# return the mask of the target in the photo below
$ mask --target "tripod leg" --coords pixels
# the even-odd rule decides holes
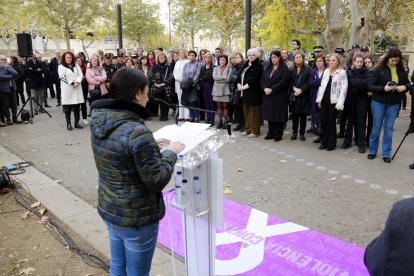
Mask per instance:
[[[400,143],[393,156],[392,155],[392,160],[394,160],[394,158],[396,155],[398,151],[402,145],[405,139],[408,135],[409,133],[409,128],[406,133],[405,134],[405,135]]]
[[[51,113],[49,113],[43,108],[44,107],[40,105],[39,102],[36,101],[36,99],[33,99],[37,104],[39,106],[39,110],[41,110],[45,112],[50,118],[53,117],[49,114]]]
[[[19,112],[17,113],[16,117],[18,117],[24,109],[24,108],[28,102],[30,98],[29,96],[28,99],[27,98]]]
[[[33,120],[34,116],[33,111],[33,105],[32,98],[30,97],[28,97],[28,100],[31,102],[29,103],[30,109],[29,113],[30,117],[30,123],[33,124]]]

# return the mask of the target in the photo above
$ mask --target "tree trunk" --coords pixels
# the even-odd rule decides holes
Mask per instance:
[[[46,56],[47,54],[48,49],[47,45],[49,40],[48,36],[46,39],[42,39],[42,43],[44,55]]]
[[[70,41],[70,33],[68,28],[65,28],[65,33],[66,47],[68,51],[71,50]]]
[[[370,15],[375,5],[376,0],[370,0],[366,9],[364,10],[360,5],[358,0],[349,0],[351,13],[350,39],[348,45],[349,49],[354,44],[360,44],[360,46],[364,45],[364,46],[368,45],[370,36],[373,34],[371,26]]]
[[[2,37],[2,40],[4,44],[5,44],[7,48],[8,56],[9,57],[11,56],[10,47],[11,40],[10,39],[6,40],[5,41],[4,37]]]
[[[339,11],[339,0],[332,0],[330,1],[326,1],[325,6],[325,13],[327,24],[327,26],[323,34],[327,45],[328,51],[332,51],[338,47],[342,47],[342,17]]]
[[[193,28],[191,31],[191,46],[193,50],[195,45],[194,39],[195,35],[195,32]]]

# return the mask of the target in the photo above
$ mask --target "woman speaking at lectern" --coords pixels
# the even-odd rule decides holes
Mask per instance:
[[[155,140],[151,131],[145,125],[143,120],[151,115],[146,112],[145,106],[148,101],[148,81],[145,75],[137,70],[128,68],[122,68],[116,72],[111,81],[110,99],[98,100],[92,103],[91,128],[91,139],[94,156],[99,175],[98,204],[98,212],[107,226],[109,234],[111,255],[110,270],[110,275],[149,275],[150,270],[157,239],[159,222],[165,214],[165,207],[162,194],[162,190],[168,183],[173,173],[177,155],[185,146],[179,142],[170,142],[164,139]],[[160,152],[161,146],[166,146],[164,152]]]

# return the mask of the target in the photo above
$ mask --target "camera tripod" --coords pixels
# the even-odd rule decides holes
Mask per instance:
[[[33,98],[32,99],[31,93],[29,93],[27,98],[22,107],[16,116],[17,118],[23,110],[27,103],[29,103],[29,109],[30,123],[33,124],[34,113],[33,110],[33,100],[39,107],[39,112],[41,109],[45,113],[51,118],[52,116],[45,110],[43,106],[41,106],[37,100]]]
[[[403,138],[395,152],[393,156],[392,155],[392,160],[394,160],[394,158],[399,150],[404,141],[409,134],[411,129],[411,125],[410,125],[405,134]]]

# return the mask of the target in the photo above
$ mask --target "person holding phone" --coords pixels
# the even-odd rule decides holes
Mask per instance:
[[[404,69],[404,63],[401,51],[397,48],[390,48],[387,53],[374,69],[368,90],[373,93],[371,106],[373,117],[373,126],[370,138],[368,159],[372,160],[376,157],[379,144],[379,137],[383,126],[384,132],[382,142],[382,158],[385,163],[391,163],[390,157],[392,149],[392,136],[393,128],[400,106],[401,101],[404,93],[411,89],[411,84]]]

